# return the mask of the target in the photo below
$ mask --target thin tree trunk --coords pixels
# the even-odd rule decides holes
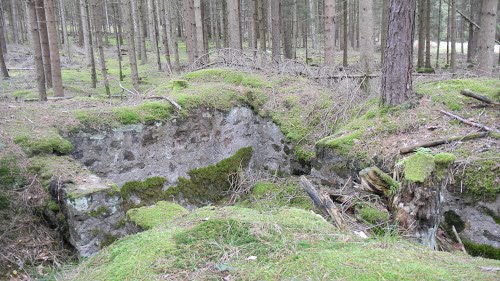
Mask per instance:
[[[424,64],[425,50],[425,13],[426,15],[425,8],[425,4],[426,0],[418,0],[418,36],[417,65],[417,69],[423,68]]]
[[[169,74],[172,74],[171,57],[170,46],[171,48],[171,27],[170,16],[166,9],[166,0],[160,0],[161,2],[159,3],[161,7],[161,14],[163,17],[163,38],[164,48],[166,60],[166,67]]]
[[[387,40],[388,18],[389,4],[389,0],[382,0],[382,18],[381,23],[382,21],[381,32],[381,65],[383,64],[384,56],[385,49]]]
[[[35,0],[27,0],[27,12],[30,24],[31,36],[32,37],[31,41],[33,45],[34,53],[34,58],[37,76],[37,85],[39,96],[40,101],[47,101],[47,97],[45,85],[45,79],[43,63],[42,55],[42,51],[40,39],[39,27],[37,23],[36,4]]]
[[[348,33],[347,35],[348,29],[348,1],[344,1],[343,8],[343,56],[343,65],[344,67],[348,66]]]
[[[36,0],[36,12],[38,21],[41,46],[43,62],[45,78],[46,88],[52,88],[53,84],[52,79],[52,73],[51,56],[47,26],[47,22],[44,8],[44,4],[43,0]]]
[[[81,1],[83,0],[77,0],[75,10],[76,10],[75,15],[77,16],[78,26],[78,35],[79,41],[78,39],[78,44],[80,47],[84,47],[84,40],[83,23],[81,9]]]
[[[64,4],[64,0],[61,0],[59,7],[60,7],[61,22],[64,40],[64,46],[65,46],[68,58],[71,60],[72,55],[71,52],[70,42],[68,34],[67,26],[65,9]]]
[[[456,52],[456,37],[457,33],[456,18],[456,4],[457,0],[449,0],[451,3],[451,31],[451,60],[450,65],[452,73],[456,72],[457,63]]]
[[[133,85],[136,89],[139,87],[139,78],[137,66],[136,50],[135,45],[134,28],[132,18],[132,9],[130,1],[135,1],[133,0],[125,0],[125,3],[123,11],[123,21],[126,27],[126,34],[128,49],[128,53],[131,71],[131,77]],[[120,4],[121,0],[118,0]]]
[[[272,28],[272,56],[275,63],[279,64],[281,60],[281,55],[280,51],[281,47],[281,34],[280,36],[281,29],[280,25],[281,17],[281,0],[271,0]]]
[[[436,68],[439,68],[440,49],[441,37],[441,25],[442,7],[442,0],[439,0],[439,4],[438,19],[438,26],[437,41],[437,45],[436,64]]]
[[[108,79],[104,50],[103,45],[102,26],[102,22],[101,20],[102,16],[99,12],[98,3],[99,0],[93,0],[92,6],[94,22],[95,30],[96,41],[99,54],[99,58],[101,69],[101,74],[104,84],[106,94],[111,97],[110,87]]]
[[[169,5],[170,9],[169,10],[172,17],[172,30],[171,35],[173,47],[174,57],[174,71],[179,73],[180,69],[180,61],[178,47],[177,32],[176,32],[174,27],[178,25],[178,19],[177,15],[178,15],[177,5],[173,6]],[[168,0],[171,1],[173,0]]]
[[[426,52],[425,61],[425,68],[431,69],[432,68],[431,63],[431,33],[430,29],[431,11],[431,6],[430,0],[425,0],[425,29],[425,36],[426,40],[425,47]]]
[[[143,31],[143,27],[142,6],[143,0],[136,0],[131,2],[132,10],[132,18],[134,29],[135,38],[137,42],[137,59],[141,61],[141,65],[147,63],[147,57],[145,44],[146,43],[142,44],[144,37]]]
[[[10,78],[7,67],[6,66],[3,50],[3,48],[0,48],[0,70],[2,74],[2,77],[4,80]],[[2,35],[0,38],[0,44],[3,44],[3,40],[5,40],[5,37],[4,39]]]
[[[63,97],[64,93],[62,81],[59,46],[57,26],[54,8],[53,0],[45,0],[45,9],[47,21],[47,27],[51,57],[52,75],[52,79],[54,91],[54,95],[57,97]]]
[[[149,31],[151,43],[154,52],[156,56],[156,60],[159,72],[160,70],[161,72],[161,62],[159,54],[158,38],[158,34],[157,25],[155,17],[156,13],[154,4],[154,0],[148,0],[148,7],[149,27]]]
[[[92,62],[91,53],[91,48],[92,42],[90,38],[90,32],[88,22],[91,20],[87,17],[86,6],[87,8],[87,3],[85,3],[89,0],[80,0],[80,11],[82,20],[82,24],[84,43],[85,55],[87,63],[87,66],[91,66]]]
[[[92,0],[81,0],[85,7],[84,10],[84,18],[85,20],[84,25],[86,25],[86,31],[88,31],[87,37],[90,43],[89,48],[90,67],[91,73],[91,83],[92,81],[91,87],[95,89],[96,87],[97,89],[97,76],[95,62],[94,49],[92,37],[92,32],[91,15],[89,7],[89,3],[86,1],[94,1]]]
[[[13,41],[15,44],[19,44],[20,42],[20,35],[19,31],[20,31],[19,23],[18,8],[17,4],[18,0],[11,0],[11,7],[12,21],[11,23],[12,27]]]
[[[315,20],[316,12],[314,8],[314,0],[308,0],[309,21],[309,29],[311,33],[312,47],[314,49],[318,48],[317,47],[317,38]]]
[[[118,17],[118,9],[115,4],[112,3],[113,14],[114,22],[114,28],[116,40],[117,53],[119,70],[119,81],[123,81],[122,61],[121,40],[120,40],[118,24],[120,20]]]
[[[413,45],[415,22],[416,0],[409,0],[405,1],[395,0],[390,0],[389,22],[387,44],[384,55],[384,64],[382,68],[381,86],[382,102],[385,105],[393,106],[401,104],[409,100],[413,94],[412,79],[413,57]]]
[[[5,24],[3,7],[4,6],[0,5],[0,38],[2,38],[2,40],[0,42],[0,48],[2,48],[3,53],[7,53],[7,39],[8,41],[7,35],[5,31]]]
[[[478,74],[482,76],[491,76],[493,72],[493,67],[495,60],[494,55],[495,39],[497,10],[498,4],[498,0],[484,0],[483,5],[481,11],[481,28],[479,33],[478,48]]]
[[[202,56],[204,52],[204,38],[202,12],[202,1],[200,0],[194,0],[195,25],[196,27],[196,45],[197,43],[196,50],[197,56],[198,58]]]
[[[325,0],[325,18],[324,16],[325,24],[324,22],[325,31],[324,29],[325,35],[324,60],[325,65],[334,65],[335,39],[335,26],[336,4],[336,0]]]
[[[266,31],[267,23],[267,18],[266,13],[265,6],[263,3],[264,0],[257,0],[258,2],[258,15],[259,27],[260,45],[260,49],[261,51],[266,52],[266,44],[267,40],[266,37],[267,29]]]

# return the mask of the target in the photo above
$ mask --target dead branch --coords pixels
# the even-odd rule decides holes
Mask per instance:
[[[461,91],[461,95],[468,97],[473,98],[485,103],[493,105],[500,105],[500,104],[492,101],[492,100],[485,96],[477,94],[467,89],[465,89]]]
[[[305,176],[300,176],[300,183],[312,200],[317,208],[321,209],[321,211],[332,218],[336,226],[341,229],[344,227],[343,219],[338,209],[333,202],[327,193],[319,193],[313,185]]]
[[[126,88],[120,83],[118,83],[120,87],[121,88],[125,91],[133,95],[134,95],[138,94]]]
[[[484,132],[482,133],[475,133],[464,136],[456,136],[444,139],[440,139],[414,145],[400,149],[400,154],[405,154],[413,152],[417,149],[420,148],[424,148],[433,147],[450,143],[456,141],[465,141],[472,140],[489,136],[489,132]]]
[[[440,112],[457,120],[468,125],[482,129],[486,131],[500,133],[500,131],[494,129],[486,126],[479,123],[477,123],[467,120],[464,118],[446,111],[442,110],[440,110]]]
[[[182,110],[182,107],[172,99],[170,97],[164,96],[149,96],[145,98],[148,99],[163,99],[168,101],[169,102],[180,111]]]
[[[462,251],[466,254],[467,254],[467,252],[461,239],[459,236],[457,231],[454,225],[452,225],[452,230],[456,238],[458,243],[459,243]]]

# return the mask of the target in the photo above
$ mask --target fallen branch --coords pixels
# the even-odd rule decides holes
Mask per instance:
[[[475,139],[482,138],[489,136],[489,132],[485,132],[481,133],[474,133],[469,135],[463,136],[456,136],[445,139],[440,139],[427,142],[407,147],[400,149],[400,154],[405,154],[413,152],[417,149],[420,148],[424,148],[433,147],[450,143],[456,141],[466,141]]]
[[[125,91],[133,95],[134,95],[138,94],[126,88],[120,83],[119,84],[120,88],[121,88]]]
[[[463,253],[467,254],[467,252],[461,239],[459,236],[457,231],[454,225],[452,225],[452,230],[458,243],[460,244],[461,249],[463,252]]]
[[[494,102],[490,99],[488,97],[477,94],[467,89],[465,89],[461,91],[461,95],[468,97],[473,98],[485,103],[493,105],[500,105],[499,103],[496,103]]]
[[[6,68],[10,71],[28,71],[35,70],[35,68]]]
[[[486,131],[500,133],[500,131],[494,129],[486,126],[479,123],[477,123],[467,120],[464,118],[446,111],[442,110],[440,110],[440,112],[457,120],[468,125],[482,129]]]
[[[164,96],[150,96],[146,98],[149,99],[164,99],[168,101],[169,102],[180,111],[182,110],[182,107],[172,99],[168,97]]]
[[[318,208],[327,215],[331,217],[333,221],[338,228],[342,229],[344,226],[343,220],[338,209],[335,205],[327,193],[319,193],[312,184],[305,176],[301,176],[300,179],[301,186],[302,186],[311,198],[317,208]]]

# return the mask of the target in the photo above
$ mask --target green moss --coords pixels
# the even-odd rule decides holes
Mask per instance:
[[[124,201],[124,207],[126,210],[139,207],[152,205],[159,201],[166,199],[166,196],[163,189],[166,179],[162,177],[152,177],[142,181],[131,181],[124,184],[121,189],[121,194]],[[140,203],[133,203],[130,196],[134,196],[140,199]]]
[[[190,213],[183,207],[177,204],[169,202],[163,201],[158,201],[155,205],[147,207],[143,207],[129,210],[127,213],[128,218],[137,225],[143,229],[147,230],[148,229],[173,222],[173,221]]]
[[[313,210],[314,208],[313,202],[297,182],[291,182],[279,184],[277,183],[262,182],[256,184],[252,189],[250,194],[237,203],[238,206],[251,207],[260,210],[269,210],[287,206],[288,207],[293,207],[308,210]]]
[[[301,146],[300,145],[296,145],[294,149],[294,154],[297,160],[302,163],[309,163],[315,156],[315,151]]]
[[[486,207],[482,208],[483,212],[491,217],[495,222],[495,223],[500,225],[500,216],[496,215],[495,212],[490,209]]]
[[[493,152],[480,155],[483,157],[487,157],[477,161],[470,164],[462,175],[459,175],[459,178],[467,189],[467,192],[474,197],[477,198],[485,197],[494,200],[500,192],[500,185],[498,185],[498,180],[499,176],[497,172],[495,172],[495,168],[498,163],[494,157],[488,157],[495,154]]]
[[[451,210],[444,212],[444,221],[441,226],[445,230],[449,237],[455,237],[454,232],[453,234],[452,227],[454,226],[458,233],[459,233],[465,229],[465,223],[458,214]]]
[[[37,175],[37,178],[45,189],[47,190],[51,181],[54,176],[57,176],[63,178],[72,178],[76,175],[80,175],[86,172],[84,168],[82,168],[80,163],[79,163],[73,158],[69,156],[41,155],[30,158],[30,164],[28,168],[28,172],[32,174]]]
[[[117,121],[122,124],[127,125],[141,123],[141,117],[139,113],[134,108],[124,107],[120,107],[122,108],[117,108],[113,109],[113,114]]]
[[[103,240],[101,242],[100,247],[101,249],[110,245],[115,242],[118,238],[112,234],[106,233],[105,232]]]
[[[429,153],[423,152],[418,151],[404,160],[404,171],[405,179],[411,182],[418,182],[423,183],[432,173],[435,169],[435,165],[434,156]]]
[[[105,206],[101,206],[89,212],[88,215],[95,218],[100,217],[105,214],[109,212],[109,208]]]
[[[188,86],[188,82],[186,80],[180,79],[173,79],[175,80],[171,80],[172,88],[175,92],[176,91],[187,88]]]
[[[448,166],[455,162],[457,158],[454,154],[448,153],[439,153],[434,156],[434,160],[436,164],[437,165]]]
[[[242,85],[248,87],[255,88],[259,88],[265,86],[266,84],[260,76],[238,71],[226,69],[219,69],[206,69],[188,73],[184,75],[184,78],[188,80],[203,81],[223,81],[237,86]]]
[[[482,257],[491,259],[500,260],[500,249],[494,247],[490,245],[482,244],[477,244],[470,241],[464,240],[463,243],[466,250],[469,255],[477,257]]]
[[[328,137],[318,142],[318,145],[327,147],[331,149],[333,149],[343,156],[347,156],[354,145],[356,140],[361,138],[363,134],[361,131],[355,131],[355,132],[344,134],[343,136],[337,137]]]
[[[388,222],[389,218],[389,214],[386,210],[385,212],[371,206],[367,205],[363,205],[358,211],[361,218],[362,219],[366,222],[372,225],[376,225]]]
[[[0,211],[4,210],[8,210],[10,206],[10,200],[8,195],[4,192],[0,190]]]
[[[6,190],[15,189],[20,187],[26,184],[26,179],[23,174],[21,170],[18,166],[15,156],[10,155],[0,158],[0,190]]]
[[[54,132],[49,132],[45,135],[41,136],[35,136],[31,134],[25,133],[20,134],[15,137],[14,142],[22,147],[25,152],[31,155],[46,154],[51,154],[64,155],[72,153],[73,148],[72,144],[67,140],[63,138],[58,134]]]
[[[47,203],[46,207],[50,210],[56,213],[60,211],[60,207],[58,203],[54,200],[53,199],[49,199],[47,202]]]
[[[167,196],[176,195],[182,193],[184,197],[193,203],[215,202],[221,200],[231,188],[231,184],[229,180],[230,176],[236,177],[240,169],[247,167],[252,156],[252,147],[246,147],[238,150],[234,155],[219,162],[219,163],[202,168],[194,169],[188,172],[189,179],[183,178],[184,177],[179,178],[178,185],[170,188],[166,192]]]

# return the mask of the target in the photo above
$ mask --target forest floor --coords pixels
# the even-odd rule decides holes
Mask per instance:
[[[367,279],[497,280],[498,272],[487,268],[500,268],[499,262],[474,258],[458,253],[451,254],[428,251],[402,240],[390,232],[364,241],[351,233],[342,233],[331,229],[330,225],[308,212],[283,204],[272,210],[263,211],[253,205],[245,204],[232,208],[201,209],[175,221],[176,227],[165,227],[170,221],[163,221],[149,230],[117,242],[92,259],[53,275],[52,266],[64,263],[72,253],[61,246],[59,234],[48,227],[42,227],[44,220],[34,215],[47,206],[47,194],[43,176],[33,169],[33,155],[59,154],[64,145],[63,136],[86,127],[96,131],[132,124],[188,116],[190,111],[202,105],[224,111],[236,106],[248,106],[262,116],[272,119],[296,146],[294,153],[299,160],[307,162],[314,158],[316,145],[327,145],[364,166],[380,164],[389,172],[402,157],[399,152],[402,148],[431,140],[468,135],[481,131],[442,114],[443,110],[498,130],[499,112],[493,107],[460,95],[460,90],[467,89],[500,102],[500,80],[478,78],[465,70],[453,77],[444,70],[438,70],[435,76],[415,76],[415,88],[420,97],[413,105],[388,109],[379,107],[377,79],[372,80],[367,93],[356,79],[343,79],[327,86],[300,76],[272,74],[244,69],[216,68],[170,76],[165,72],[158,72],[150,53],[149,63],[140,65],[141,86],[136,90],[142,94],[130,94],[122,88],[133,89],[129,78],[130,70],[125,55],[123,72],[126,80],[119,82],[118,62],[111,47],[107,51],[111,58],[107,60],[113,98],[109,99],[104,92],[99,71],[97,88],[91,88],[90,74],[80,48],[74,47],[72,59],[63,56],[63,82],[67,99],[51,99],[45,103],[36,102],[35,75],[33,70],[11,70],[12,79],[0,81],[0,176],[12,183],[9,188],[0,184],[0,210],[0,216],[10,223],[0,226],[0,253],[9,265],[2,269],[13,278],[36,274],[55,277],[62,274],[66,280],[109,280],[161,278],[165,279],[220,278],[257,280],[268,279]],[[452,152],[458,157],[453,169],[458,180],[456,186],[460,190],[464,182],[473,187],[462,192],[478,198],[496,197],[500,190],[497,172],[500,146],[499,139],[496,135],[472,141],[455,142],[434,148],[433,152]],[[8,54],[7,65],[14,69],[31,68],[33,64],[29,49],[20,46]],[[204,236],[198,232],[205,229],[216,231],[228,225],[233,226],[227,234],[217,238]],[[195,249],[178,256],[165,255],[169,250],[181,251],[190,247]],[[167,97],[177,102],[183,109],[179,111],[169,102],[159,97]],[[248,200],[254,202],[259,195],[249,194]],[[198,219],[207,217],[215,219],[202,222]],[[259,206],[269,203],[265,197]],[[24,267],[24,263],[40,267]],[[356,64],[356,55],[349,58]],[[219,256],[216,246],[223,250]]]

